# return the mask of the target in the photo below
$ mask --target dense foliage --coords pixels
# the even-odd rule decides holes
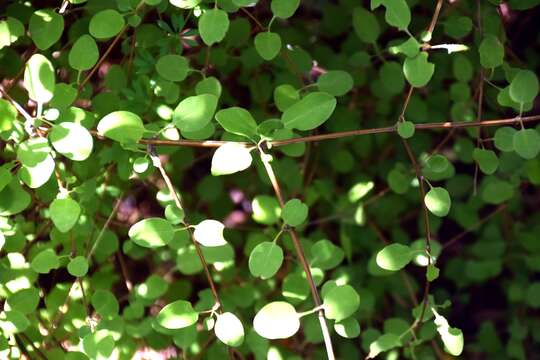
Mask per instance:
[[[15,0],[0,4],[0,150],[0,359],[65,359],[349,359],[370,358],[441,359],[446,358],[533,359],[540,349],[540,191],[540,135],[537,73],[540,66],[539,0],[370,0],[57,0],[53,1]]]

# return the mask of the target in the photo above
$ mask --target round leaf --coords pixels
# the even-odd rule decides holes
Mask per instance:
[[[335,96],[343,96],[352,89],[353,85],[353,80],[350,74],[344,71],[338,70],[333,70],[325,73],[320,76],[317,81],[317,85],[320,90]]]
[[[332,114],[336,106],[336,99],[328,93],[320,92],[315,92],[309,94],[299,101],[285,110],[281,119],[284,125],[288,129],[311,130],[323,124]]]
[[[521,104],[528,103],[533,101],[537,95],[539,91],[539,85],[537,77],[533,71],[527,70],[520,70],[511,81],[510,86],[509,93],[512,100],[516,102]]]
[[[272,12],[275,16],[279,18],[286,19],[292,16],[300,5],[300,0],[271,0],[271,8]]]
[[[291,199],[285,204],[282,210],[281,215],[282,218],[287,225],[293,226],[297,226],[301,224],[306,220],[308,213],[308,206],[304,204],[304,203],[297,199]]]
[[[244,338],[244,329],[242,324],[240,320],[234,314],[229,312],[225,312],[225,313],[217,315],[217,319],[214,327],[214,331],[217,338],[225,344],[232,347],[237,347],[243,344]]]
[[[91,154],[93,147],[93,139],[89,131],[79,124],[70,122],[65,122],[53,127],[51,132],[49,138],[55,150],[70,159],[76,161],[82,161],[87,159]]]
[[[446,216],[449,212],[451,205],[451,199],[446,189],[439,187],[433,187],[426,195],[424,199],[425,204],[429,211],[438,217],[442,217]]]
[[[518,155],[525,159],[532,159],[536,157],[540,151],[540,134],[534,129],[521,129],[513,134],[513,145],[514,149]]]
[[[288,84],[283,84],[285,85],[280,85],[275,88],[273,95],[275,104],[278,109],[283,112],[284,111],[295,103],[300,99],[300,94],[293,86]]]
[[[393,271],[397,271],[405,267],[413,258],[411,250],[408,246],[397,243],[393,243],[395,244],[388,245],[378,252],[376,258],[376,262],[379,267],[386,270]]]
[[[197,322],[199,315],[193,308],[191,304],[187,301],[183,300],[177,300],[167,305],[161,309],[156,318],[156,322],[161,326],[167,329],[179,329],[187,327]]]
[[[136,142],[141,139],[145,131],[143,123],[140,117],[132,112],[124,111],[116,111],[107,115],[100,120],[97,127],[98,133],[101,135],[122,143]]]
[[[173,116],[173,121],[176,127],[183,131],[197,131],[203,129],[211,120],[214,115],[217,105],[217,97],[210,94],[203,94],[200,95],[188,97],[181,101],[174,111]]]
[[[73,276],[78,277],[82,277],[86,275],[88,271],[89,266],[88,262],[84,256],[78,256],[74,258],[68,263],[67,268],[68,272]]]
[[[232,174],[246,169],[252,164],[252,157],[250,152],[244,145],[235,143],[226,143],[218,148],[215,152],[212,158],[211,169],[211,173],[215,176]]]
[[[411,138],[414,135],[415,131],[415,126],[413,122],[407,121],[400,121],[397,126],[397,131],[400,136],[401,137],[405,139]]]
[[[380,34],[380,26],[375,15],[371,12],[361,7],[357,7],[353,9],[352,15],[352,19],[353,27],[357,36],[364,42],[369,43],[375,43]]]
[[[341,286],[338,286],[327,292],[323,298],[324,309],[326,318],[334,320],[338,322],[350,317],[358,309],[360,302],[360,298],[357,292],[349,285],[345,285]]]
[[[51,62],[44,56],[40,54],[33,54],[26,64],[24,74],[24,86],[28,92],[31,99],[39,103],[45,103],[51,100],[53,96],[55,88],[55,76],[54,69]]]
[[[266,241],[259,244],[252,250],[249,259],[249,269],[252,275],[264,279],[268,279],[275,275],[281,266],[284,258],[282,248],[273,242]]]
[[[74,44],[69,53],[68,57],[68,61],[71,67],[76,70],[81,71],[88,70],[92,68],[97,62],[99,57],[99,50],[95,41],[90,35],[85,34],[80,37]]]
[[[246,110],[242,108],[238,107],[233,107],[221,110],[216,113],[215,117],[219,124],[228,132],[250,138],[254,138],[256,134],[257,124],[251,114]]]
[[[105,9],[95,14],[91,19],[89,25],[89,31],[92,36],[97,39],[108,39],[120,33],[125,25],[125,21],[122,15],[117,11],[113,9]]]
[[[56,43],[60,38],[64,29],[64,19],[62,16],[51,9],[41,9],[34,12],[30,18],[29,27],[30,35],[34,43],[39,50],[46,50]]]
[[[478,163],[480,168],[483,173],[490,175],[494,173],[497,169],[499,165],[499,160],[494,152],[491,150],[476,148],[473,152],[473,159]]]
[[[410,84],[414,87],[422,87],[426,85],[430,80],[434,73],[435,65],[429,62],[428,61],[428,54],[425,52],[420,52],[416,57],[412,58],[406,58],[403,67],[403,71],[406,78]]]
[[[173,54],[170,54],[160,57],[155,66],[157,71],[160,76],[167,80],[175,82],[182,81],[187,77],[189,69],[189,64],[188,59],[182,56]]]
[[[257,53],[265,60],[269,61],[275,58],[279,53],[281,49],[281,38],[278,33],[266,32],[261,32],[256,35],[254,42]]]
[[[167,245],[174,237],[174,230],[171,224],[167,220],[160,218],[149,218],[142,220],[131,226],[128,233],[131,240],[137,245],[148,248],[154,248]]]
[[[74,200],[68,197],[66,198],[58,198],[54,200],[51,204],[49,208],[51,219],[56,227],[60,232],[65,233],[69,231],[76,223],[80,215],[81,209],[78,203]]]
[[[36,255],[31,261],[30,266],[33,270],[39,273],[45,274],[49,273],[52,269],[56,269],[60,266],[59,259],[54,250],[50,249],[46,249]]]
[[[27,208],[30,204],[31,200],[31,196],[23,189],[16,177],[12,177],[10,181],[0,192],[0,216],[9,216],[17,214],[21,212]]]
[[[287,302],[277,301],[265,305],[256,315],[253,321],[254,330],[262,337],[268,339],[283,339],[291,337],[299,330],[300,326],[299,317],[294,307]]]
[[[499,66],[503,64],[504,54],[504,48],[496,36],[488,34],[482,41],[479,47],[480,58],[480,62],[483,67],[488,68],[493,68]]]
[[[203,41],[206,45],[210,46],[223,40],[228,30],[230,24],[227,13],[225,11],[218,9],[211,9],[204,12],[199,21],[199,32]]]
[[[221,222],[212,219],[208,219],[201,222],[195,226],[194,234],[193,235],[195,240],[199,243],[204,246],[210,247],[214,247],[226,245],[227,243],[223,236],[223,231],[225,227]]]
[[[359,336],[360,332],[360,326],[357,320],[352,317],[348,318],[334,324],[334,330],[341,336],[345,338],[354,338]]]

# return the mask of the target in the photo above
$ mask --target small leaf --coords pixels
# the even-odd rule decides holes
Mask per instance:
[[[191,9],[197,6],[203,0],[170,0],[168,1],[172,4],[171,5],[178,7],[182,9]]]
[[[21,167],[18,173],[19,177],[25,184],[34,189],[42,186],[49,180],[52,175],[54,171],[55,166],[55,162],[51,155],[48,153],[44,160],[34,165],[25,165]]]
[[[84,256],[78,256],[74,258],[68,263],[67,268],[68,272],[73,276],[78,277],[82,277],[86,275],[88,271],[89,266],[88,262]]]
[[[65,122],[53,127],[50,133],[49,138],[55,150],[68,158],[75,161],[85,161],[90,155],[93,148],[93,139],[89,131],[79,124],[70,122]]]
[[[167,329],[181,329],[192,325],[197,322],[199,315],[193,308],[190,302],[183,300],[178,300],[169,304],[162,308],[156,317],[156,322],[161,326]]]
[[[432,311],[435,317],[434,322],[445,346],[445,351],[454,356],[458,356],[463,352],[464,341],[463,334],[460,329],[450,327],[447,320],[443,316],[439,315],[437,311],[432,307]]]
[[[217,107],[217,97],[210,94],[201,94],[203,95],[192,96],[188,97],[181,101],[174,111],[173,116],[173,121],[176,127],[182,131],[197,131],[202,129],[210,123]]]
[[[58,198],[54,200],[51,204],[49,208],[51,219],[56,227],[60,232],[65,233],[69,231],[76,223],[79,217],[81,210],[80,205],[74,200],[68,197],[64,198]]]
[[[333,70],[325,73],[320,76],[317,81],[317,85],[320,90],[335,96],[343,96],[352,89],[353,85],[353,79],[350,74],[344,71],[338,70]]]
[[[428,54],[425,52],[420,52],[416,57],[412,58],[406,58],[403,67],[403,71],[406,78],[410,84],[414,87],[422,87],[426,85],[430,80],[434,73],[435,65],[429,62],[428,61]]]
[[[84,34],[74,43],[69,53],[68,57],[68,61],[71,67],[76,70],[81,71],[88,70],[92,68],[97,62],[99,57],[99,50],[95,41],[90,35]]]
[[[413,122],[407,121],[399,121],[397,127],[397,131],[400,136],[401,137],[405,139],[411,138],[414,135],[415,131],[415,125]]]
[[[213,95],[218,98],[221,96],[222,90],[222,86],[218,79],[214,77],[207,77],[197,83],[195,90],[197,95],[208,94]]]
[[[494,137],[494,144],[497,149],[504,152],[510,152],[514,151],[514,147],[513,142],[514,136],[517,130],[511,127],[505,126],[507,127],[502,127],[496,130]]]
[[[408,246],[397,243],[393,243],[395,244],[388,245],[378,252],[376,258],[376,262],[379,267],[386,270],[392,271],[396,271],[400,270],[406,266],[413,258],[411,250]]]
[[[336,106],[336,99],[328,93],[320,92],[315,92],[309,94],[286,110],[282,115],[281,119],[286,129],[311,130],[323,124],[332,114]]]
[[[514,149],[518,155],[525,159],[532,159],[536,157],[540,151],[540,134],[534,129],[521,129],[513,134],[513,145]]]
[[[504,47],[500,42],[497,37],[491,34],[487,34],[479,46],[480,60],[481,65],[485,68],[494,68],[503,64],[504,56]]]
[[[13,124],[16,120],[18,116],[18,113],[15,107],[8,101],[4,99],[0,99],[0,132],[12,130]]]
[[[533,101],[537,95],[539,91],[539,83],[537,77],[533,71],[527,70],[519,70],[511,82],[509,92],[511,99],[516,102],[522,104],[529,103]]]
[[[273,94],[275,104],[278,109],[283,112],[299,100],[300,100],[300,95],[296,88],[291,85],[287,84],[283,84],[276,87]]]
[[[117,299],[114,294],[107,290],[99,289],[94,292],[91,298],[91,303],[93,307],[100,316],[104,318],[112,318],[118,315],[119,309],[119,304]]]
[[[475,148],[472,155],[474,160],[477,162],[481,171],[486,174],[489,175],[493,174],[497,169],[499,165],[499,160],[496,155],[492,150],[481,149],[479,148]]]
[[[255,48],[258,54],[265,60],[269,61],[275,58],[280,52],[282,43],[279,34],[270,32],[261,32],[256,35],[254,40]]]
[[[121,32],[125,25],[125,21],[122,15],[117,11],[113,9],[105,9],[95,14],[91,19],[89,25],[89,31],[92,36],[97,39],[108,39],[116,35]]]
[[[345,285],[341,286],[338,286],[329,291],[323,298],[325,317],[329,319],[332,319],[338,322],[350,317],[358,309],[360,302],[360,298],[357,292],[349,285]]]
[[[132,112],[124,111],[117,111],[109,114],[102,118],[99,122],[97,128],[99,134],[121,143],[137,142],[141,139],[145,131],[143,123],[140,117]]]
[[[433,282],[435,280],[439,277],[440,270],[435,265],[431,264],[429,264],[427,268],[426,277],[429,282]]]
[[[375,15],[362,7],[354,7],[352,14],[352,23],[356,34],[363,42],[368,43],[375,43],[378,38],[380,34],[380,26]]]
[[[173,54],[170,54],[160,57],[155,66],[156,70],[160,76],[169,81],[178,82],[183,80],[187,77],[189,69],[189,62],[187,58],[179,55]]]
[[[199,20],[199,32],[203,41],[206,45],[211,46],[215,43],[221,42],[225,36],[228,30],[230,24],[227,13],[225,11],[218,9],[211,9],[206,11],[205,11]]]
[[[438,217],[442,217],[446,216],[449,212],[451,205],[451,199],[449,195],[447,190],[441,187],[433,187],[426,195],[424,199],[425,204],[429,211]]]
[[[279,204],[276,198],[271,196],[263,195],[258,195],[253,199],[252,204],[253,218],[256,222],[267,225],[271,225],[277,223],[279,219],[281,213],[281,209]]]
[[[405,55],[409,58],[413,58],[417,56],[419,53],[421,45],[416,39],[411,37],[397,46],[393,46],[389,48],[390,53],[394,54],[398,54],[401,53]]]
[[[405,0],[382,0],[382,4],[386,7],[385,18],[386,22],[390,25],[396,27],[400,30],[406,30],[411,20],[411,15],[409,7]]]
[[[36,46],[40,50],[46,50],[56,43],[62,35],[64,28],[64,19],[65,18],[51,9],[41,9],[34,12],[30,18],[29,25],[30,36]]]
[[[357,319],[350,317],[340,321],[334,323],[334,329],[336,333],[345,338],[351,339],[360,336],[360,326]]]
[[[242,324],[238,317],[232,313],[226,312],[222,314],[218,314],[216,322],[214,326],[214,331],[217,338],[225,344],[232,347],[237,347],[243,344],[244,338],[244,329]]]
[[[271,9],[273,14],[277,17],[282,19],[286,19],[290,17],[295,13],[298,8],[300,4],[300,0],[271,0]]]
[[[426,167],[431,171],[435,173],[441,173],[445,172],[450,165],[449,161],[448,160],[445,156],[438,154],[437,155],[431,156],[428,160],[426,164]]]
[[[60,267],[59,259],[54,250],[50,249],[46,249],[37,254],[32,260],[29,266],[35,271],[42,274],[48,274],[52,269],[56,269]]]
[[[378,337],[376,341],[372,342],[369,347],[370,350],[367,359],[372,359],[376,357],[381,353],[392,349],[401,345],[400,339],[398,335],[390,333],[384,334]]]
[[[24,86],[28,92],[31,99],[39,103],[46,103],[52,99],[55,88],[55,76],[54,69],[51,62],[44,56],[40,54],[33,54],[26,64],[24,74]]]
[[[208,219],[201,222],[195,226],[194,234],[193,235],[195,240],[199,243],[204,246],[210,247],[214,247],[226,245],[227,243],[223,236],[223,231],[225,227],[221,222],[212,219]]]
[[[291,199],[285,204],[282,210],[281,215],[282,219],[286,224],[294,227],[299,225],[303,223],[306,219],[308,214],[308,206],[298,199]]]
[[[9,216],[17,214],[23,211],[29,206],[31,202],[31,198],[29,194],[23,189],[18,179],[14,176],[10,181],[4,188],[0,193],[0,216]]]
[[[256,136],[257,124],[250,113],[246,110],[242,108],[238,107],[233,107],[221,110],[216,113],[215,117],[219,124],[228,132],[246,137],[251,139]]]
[[[256,315],[253,321],[254,330],[262,337],[268,339],[283,339],[291,337],[299,330],[300,326],[299,316],[293,306],[286,302],[281,301],[277,301],[265,305]]]
[[[128,235],[134,243],[140,246],[148,248],[154,248],[167,245],[174,237],[174,230],[171,224],[166,220],[162,218],[148,218],[143,220],[142,220],[131,226],[129,230]]]
[[[273,242],[266,241],[259,244],[252,250],[249,259],[249,269],[252,275],[264,279],[268,279],[275,275],[281,266],[284,258],[282,248]]]
[[[236,143],[227,143],[220,146],[215,152],[212,158],[211,169],[212,176],[226,175],[235,173],[246,169],[252,164],[252,157],[250,151],[244,145]]]

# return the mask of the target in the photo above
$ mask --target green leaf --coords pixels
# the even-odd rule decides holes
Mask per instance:
[[[9,336],[12,334],[23,332],[30,326],[30,322],[21,312],[14,310],[9,311],[2,311],[0,314],[0,328],[4,336]]]
[[[509,183],[496,178],[491,178],[489,182],[488,181],[481,191],[482,198],[486,203],[498,205],[510,199],[514,194],[514,187]]]
[[[449,212],[451,205],[451,199],[449,195],[447,190],[441,187],[434,187],[429,190],[424,199],[425,204],[429,211],[438,217],[442,217],[446,216]]]
[[[382,352],[384,352],[393,349],[393,348],[401,346],[400,338],[397,334],[387,333],[389,334],[384,334],[378,337],[376,341],[372,342],[369,347],[369,353],[367,359],[372,359],[378,356]]]
[[[481,43],[479,47],[480,61],[481,65],[485,68],[494,68],[503,64],[504,56],[504,47],[500,42],[497,37],[491,34],[487,34]]]
[[[277,223],[280,217],[281,211],[280,205],[275,197],[264,195],[258,195],[253,199],[252,204],[253,218],[256,222],[267,225],[271,225]]]
[[[15,121],[16,121],[18,114],[16,109],[11,103],[4,99],[0,99],[0,132],[7,131],[11,130]]]
[[[271,0],[271,9],[274,16],[282,19],[286,19],[290,17],[295,13],[298,8],[300,4],[300,0]]]
[[[48,142],[46,138],[37,137],[33,138],[30,138],[24,142],[20,143],[17,149],[17,158],[23,165],[28,166],[34,166],[45,160],[50,153],[51,149]]]
[[[328,270],[336,267],[343,261],[344,257],[344,251],[342,248],[335,245],[330,241],[326,239],[323,239],[318,241],[312,246],[310,251],[311,255],[311,260],[310,265],[324,270]]]
[[[213,176],[226,175],[242,171],[248,168],[252,162],[252,157],[249,149],[244,146],[244,145],[236,143],[227,143],[220,146],[215,152],[212,158],[211,169],[211,173]]]
[[[416,39],[411,37],[405,41],[404,41],[399,45],[390,47],[389,52],[393,54],[400,54],[400,53],[405,55],[409,58],[413,58],[417,56],[418,55],[420,51],[421,45]]]
[[[338,286],[329,291],[323,298],[323,303],[325,315],[326,318],[334,320],[338,322],[343,320],[349,317],[356,312],[360,304],[360,298],[357,292],[349,285],[345,285],[341,286]]]
[[[99,360],[103,360],[111,358],[115,345],[115,341],[109,330],[102,329],[94,332],[90,332],[82,338],[82,348],[85,354],[91,359]]]
[[[363,42],[370,43],[375,43],[378,38],[380,34],[380,26],[375,15],[362,7],[354,7],[352,14],[352,22],[354,30],[356,34]]]
[[[360,336],[360,326],[357,319],[350,317],[343,320],[334,323],[334,329],[337,334],[345,338],[351,339]]]
[[[386,270],[393,271],[397,271],[403,268],[412,260],[413,256],[411,250],[408,246],[397,243],[393,243],[395,244],[388,245],[378,252],[376,258],[376,262],[379,267]]]
[[[190,302],[183,300],[178,300],[168,304],[162,308],[156,317],[156,323],[167,329],[181,329],[192,325],[196,323],[199,317],[199,315],[193,308]]]
[[[426,275],[427,280],[430,282],[434,281],[435,280],[439,277],[440,270],[435,265],[431,264],[429,264],[427,268]]]
[[[78,203],[74,200],[68,197],[64,198],[58,198],[54,200],[51,204],[49,208],[51,219],[56,227],[60,232],[65,233],[69,231],[76,223],[81,213],[81,209]]]
[[[449,161],[448,160],[445,156],[438,154],[430,157],[426,163],[426,167],[431,171],[435,173],[441,173],[445,172],[450,165]]]
[[[68,272],[73,276],[78,277],[82,277],[86,275],[88,271],[89,266],[88,262],[84,256],[78,256],[74,258],[68,263],[67,268]]]
[[[167,80],[175,82],[183,81],[187,77],[189,70],[189,62],[187,58],[179,55],[169,54],[164,56],[160,57],[155,66],[156,70],[160,76]]]
[[[38,273],[45,274],[49,273],[52,269],[56,269],[60,267],[59,259],[54,250],[50,249],[46,249],[37,254],[32,260],[30,264],[31,268]]]
[[[405,79],[403,73],[402,66],[398,62],[392,61],[387,61],[380,67],[379,72],[382,84],[385,91],[390,95],[396,95],[402,93],[405,85]]]
[[[255,48],[258,54],[265,60],[269,61],[275,58],[279,54],[282,45],[281,38],[278,33],[268,32],[261,32],[256,35],[254,40]]]
[[[481,171],[486,174],[489,175],[493,174],[497,169],[499,165],[499,160],[496,155],[492,150],[481,149],[479,148],[475,148],[472,155],[474,160],[477,162]]]
[[[7,19],[0,21],[0,49],[9,46],[17,41],[19,37],[24,36],[25,30],[23,23],[17,19],[13,17],[7,17]]]
[[[405,0],[382,0],[382,4],[386,7],[385,18],[386,22],[390,25],[396,27],[400,30],[406,30],[411,20],[411,15],[409,7]]]
[[[284,111],[294,104],[300,99],[300,95],[296,88],[291,85],[287,84],[283,84],[276,87],[273,94],[275,104],[278,109],[283,112]]]
[[[206,45],[211,46],[215,43],[221,42],[225,36],[228,30],[230,24],[227,13],[225,11],[218,9],[212,9],[205,11],[199,20],[199,32],[201,37],[203,41]]]
[[[74,43],[69,53],[68,57],[68,61],[71,67],[76,70],[81,71],[88,70],[92,68],[97,62],[99,57],[99,50],[95,41],[90,35],[84,34]]]
[[[539,90],[539,83],[537,77],[533,71],[527,70],[519,70],[518,72],[512,80],[510,84],[509,94],[512,100],[518,103],[523,104],[532,102],[538,94]]]
[[[344,71],[338,70],[331,70],[321,75],[317,80],[317,85],[320,90],[335,96],[343,96],[352,89],[353,85],[353,79],[350,74]]]
[[[513,143],[515,134],[517,130],[511,127],[505,126],[507,127],[502,127],[496,130],[494,137],[494,144],[497,149],[504,152],[510,152],[514,151],[514,147]]]
[[[53,127],[50,133],[49,138],[55,150],[59,153],[74,161],[85,161],[90,155],[93,148],[93,139],[89,131],[79,124],[70,122],[65,122]]]
[[[397,127],[397,131],[400,137],[406,139],[410,138],[414,135],[415,131],[415,125],[413,122],[407,121],[399,121]]]
[[[437,311],[433,307],[431,309],[435,317],[434,322],[437,327],[437,330],[445,346],[445,351],[454,356],[458,356],[462,354],[464,343],[463,332],[459,329],[450,327],[447,320],[443,316],[439,315]]]
[[[264,279],[268,279],[274,276],[280,268],[283,262],[284,257],[282,248],[274,242],[265,241],[257,245],[251,252],[249,259],[249,269],[252,275]]]
[[[113,9],[105,9],[95,14],[91,19],[89,25],[89,31],[92,36],[97,39],[108,39],[120,33],[124,27],[125,21],[122,15],[117,11]]]
[[[99,122],[97,128],[99,134],[121,143],[130,143],[139,141],[142,137],[145,131],[143,123],[139,116],[129,111],[115,111],[102,118]]]
[[[223,235],[223,231],[225,227],[222,223],[216,220],[208,219],[204,220],[195,226],[193,236],[196,241],[202,245],[208,247],[216,247],[228,244]]]
[[[167,245],[174,237],[174,230],[171,224],[166,220],[162,218],[148,218],[138,222],[130,227],[128,235],[134,243],[140,246],[148,248],[155,248]]]
[[[222,314],[218,314],[216,322],[214,326],[214,331],[217,338],[225,344],[232,347],[237,347],[243,344],[244,338],[244,329],[242,324],[238,317],[232,313],[226,312]]]
[[[444,29],[446,34],[455,39],[461,39],[468,35],[471,31],[473,27],[473,23],[470,17],[464,16],[450,15],[446,20],[444,24]]]
[[[202,0],[169,0],[170,4],[183,9],[191,9],[197,6]]]
[[[173,116],[173,121],[176,127],[183,131],[197,131],[202,129],[210,123],[217,107],[217,97],[210,94],[201,94],[203,95],[192,96],[188,97],[181,101],[174,111]]]
[[[435,65],[429,62],[428,61],[428,53],[421,51],[416,57],[412,58],[406,58],[403,66],[403,70],[405,77],[410,84],[414,87],[422,87],[426,85],[430,80],[434,73]]]
[[[208,94],[214,95],[214,96],[218,98],[221,96],[222,90],[222,86],[218,79],[214,77],[208,77],[204,79],[197,83],[195,90],[197,95]]]
[[[513,134],[513,145],[514,149],[518,155],[525,159],[532,159],[536,157],[540,151],[540,134],[534,129],[521,129]]]
[[[216,113],[215,117],[218,123],[228,132],[246,137],[252,139],[256,137],[257,124],[251,114],[245,109],[238,107],[233,107],[221,110]]]
[[[31,200],[31,196],[23,189],[16,177],[12,177],[10,181],[4,188],[0,193],[0,216],[9,216],[17,214],[21,212],[27,208],[30,204]]]
[[[298,199],[291,199],[285,204],[282,210],[281,215],[282,219],[287,225],[295,227],[302,224],[307,219],[308,213],[308,206]]]
[[[253,326],[257,334],[267,339],[284,339],[293,336],[299,330],[300,326],[299,317],[294,307],[289,303],[281,301],[277,301],[268,304],[261,308],[253,320]]]
[[[17,311],[23,314],[29,314],[35,311],[39,304],[40,299],[40,295],[39,290],[35,287],[31,287],[24,289],[20,290],[13,294],[8,296],[6,303],[10,309]]]
[[[23,165],[20,169],[18,173],[20,179],[28,186],[33,189],[38,188],[44,185],[49,179],[54,172],[55,164],[54,160],[50,154],[47,154],[44,160],[34,165]]]
[[[64,20],[62,16],[51,9],[41,9],[34,12],[30,18],[29,25],[30,36],[36,46],[40,50],[46,50],[56,43],[61,38],[64,28]]]
[[[101,289],[97,289],[94,293],[91,298],[91,303],[93,307],[99,315],[103,318],[111,318],[117,316],[119,311],[119,303],[114,294],[109,291]]]
[[[55,88],[55,76],[54,69],[51,62],[44,56],[40,54],[33,54],[26,64],[24,74],[24,86],[28,92],[31,99],[39,103],[46,103],[52,99]]]
[[[320,92],[315,92],[309,94],[293,105],[288,108],[283,114],[281,119],[286,129],[311,130],[323,124],[332,114],[336,106],[336,99],[328,93]]]

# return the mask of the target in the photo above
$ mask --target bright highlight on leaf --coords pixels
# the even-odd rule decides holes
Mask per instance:
[[[286,129],[310,130],[319,126],[325,122],[332,114],[336,106],[336,99],[328,93],[320,92],[315,92],[309,94],[296,103],[286,109],[281,118],[281,119]]]
[[[378,252],[376,258],[377,265],[383,269],[392,271],[396,271],[400,270],[406,266],[412,259],[412,254],[411,250],[408,246],[398,243],[388,245]]]
[[[223,236],[223,231],[225,227],[221,222],[212,219],[204,220],[195,226],[194,234],[193,235],[195,240],[203,246],[212,247],[222,246],[227,244],[227,242]]]
[[[214,326],[214,331],[217,338],[225,344],[229,346],[237,347],[243,344],[244,338],[244,328],[241,322],[235,314],[228,312],[222,314],[218,314],[216,322]]]
[[[212,158],[211,169],[211,173],[215,176],[232,174],[246,169],[252,164],[252,157],[249,149],[247,149],[244,145],[235,143],[226,143],[218,148],[215,152]]]
[[[128,233],[131,240],[138,245],[147,248],[154,248],[167,245],[174,237],[174,230],[171,224],[167,220],[160,218],[149,218],[142,220],[131,226]]]
[[[44,56],[40,54],[33,54],[26,64],[24,74],[24,86],[28,92],[30,99],[31,99],[39,103],[47,103],[52,99],[55,88],[55,76],[54,69],[51,62]]]
[[[284,339],[293,336],[300,329],[300,322],[298,314],[293,306],[286,302],[281,301],[277,301],[265,305],[256,315],[253,321],[254,330],[261,336],[267,339]]]
[[[99,134],[121,143],[130,143],[139,141],[142,137],[145,131],[145,129],[141,118],[137,115],[128,111],[117,111],[109,114],[102,118],[98,124],[97,129]]]
[[[358,309],[360,302],[360,298],[357,292],[349,285],[344,285],[342,286],[338,286],[328,292],[323,298],[323,303],[325,315],[326,318],[334,320],[338,322],[350,317]]]
[[[93,148],[93,139],[89,131],[78,123],[65,122],[53,127],[50,133],[49,138],[55,150],[70,159],[76,161],[85,161],[90,155]]]
[[[30,35],[34,43],[39,50],[46,50],[56,43],[62,35],[64,28],[64,18],[52,9],[39,9],[33,13],[31,17],[30,16],[29,27]]]
[[[210,122],[214,115],[217,105],[217,99],[214,95],[208,94],[199,95],[188,97],[181,101],[174,111],[173,116],[173,121],[176,127],[182,131],[197,131],[202,129]]]
[[[193,308],[190,302],[183,300],[178,300],[169,304],[162,308],[156,317],[156,322],[161,326],[167,329],[179,329],[187,327],[197,322],[199,315]]]
[[[440,335],[445,347],[445,351],[454,356],[458,356],[462,353],[464,344],[463,332],[459,329],[450,327],[447,320],[443,316],[439,315],[437,311],[433,308],[430,308],[435,317],[434,322]]]
[[[439,217],[443,217],[449,214],[451,203],[451,199],[447,190],[441,187],[434,187],[429,190],[424,199],[425,204],[429,211],[435,215]]]

